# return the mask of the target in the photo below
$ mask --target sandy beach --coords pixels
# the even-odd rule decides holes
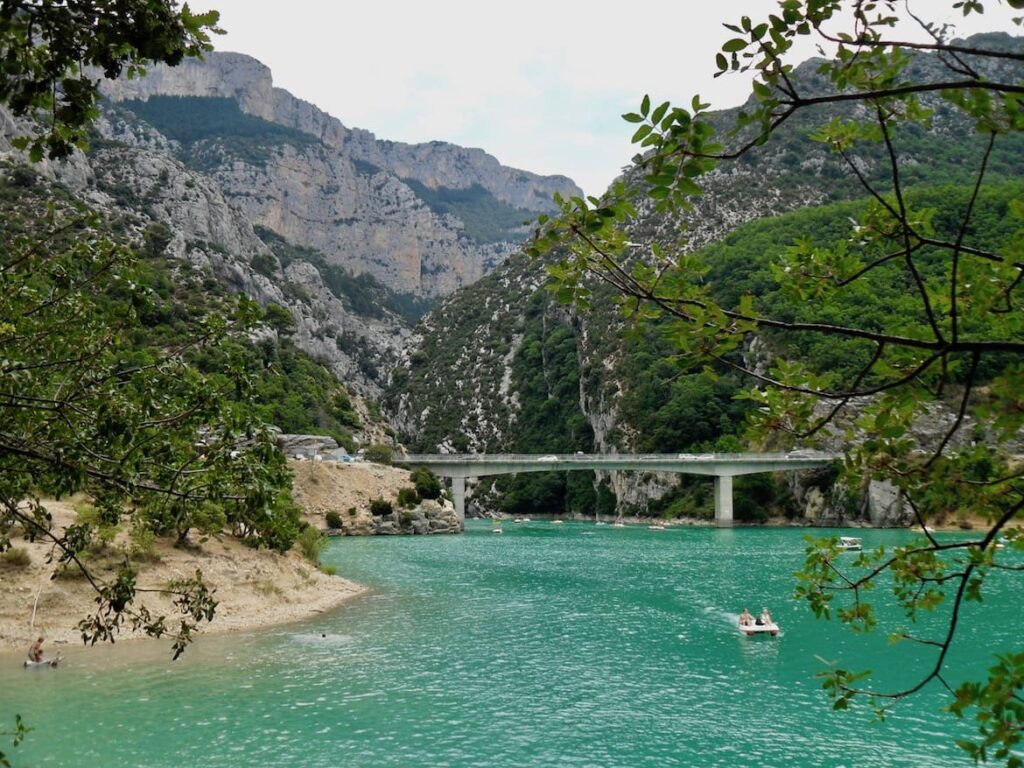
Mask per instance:
[[[305,619],[331,609],[363,591],[362,587],[339,577],[323,574],[293,550],[286,555],[253,549],[229,537],[211,538],[194,551],[175,549],[168,540],[156,543],[157,561],[139,564],[138,587],[161,588],[171,581],[191,576],[199,569],[219,602],[214,621],[202,626],[202,633],[228,632],[253,629]],[[21,567],[0,561],[0,649],[26,648],[36,636],[44,636],[48,647],[82,643],[76,624],[95,608],[95,594],[85,579],[72,573],[51,580],[54,565],[45,563],[51,547],[41,542],[32,543],[17,539],[13,545],[29,552],[30,563]],[[58,530],[74,521],[76,514],[71,502],[46,502]],[[173,618],[171,601],[162,595],[146,594],[140,600],[152,611]],[[116,554],[95,558],[100,577],[112,577]],[[126,630],[117,640],[134,636]]]

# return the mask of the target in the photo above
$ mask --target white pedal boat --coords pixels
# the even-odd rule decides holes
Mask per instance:
[[[759,634],[768,634],[773,637],[779,635],[780,629],[776,623],[760,624],[750,624],[742,625],[737,622],[737,628],[740,633],[748,637],[752,637]]]

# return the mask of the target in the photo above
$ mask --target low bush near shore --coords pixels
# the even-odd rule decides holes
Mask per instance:
[[[307,526],[299,535],[296,540],[299,550],[305,558],[315,565],[318,564],[319,557],[327,543],[327,538],[313,526]]]
[[[2,554],[3,562],[9,565],[19,567],[28,567],[31,563],[31,555],[27,549],[17,547],[13,547]]]

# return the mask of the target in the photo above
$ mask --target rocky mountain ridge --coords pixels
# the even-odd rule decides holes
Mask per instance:
[[[108,101],[94,128],[91,149],[60,163],[42,162],[31,171],[60,184],[87,205],[116,221],[140,247],[152,241],[173,262],[185,263],[266,306],[276,303],[292,316],[291,341],[330,369],[349,389],[373,400],[411,337],[410,322],[428,302],[482,276],[515,249],[525,235],[520,223],[549,208],[553,191],[575,192],[575,185],[561,177],[544,177],[504,167],[486,153],[437,142],[416,146],[379,141],[366,131],[353,130],[315,107],[273,86],[270,70],[249,56],[213,53],[203,62],[186,61],[179,68],[153,67],[143,79],[103,82]],[[26,159],[10,144],[13,137],[31,132],[34,126],[0,111],[0,155],[8,172]],[[487,211],[499,211],[511,225],[486,229]],[[372,406],[359,402],[364,415]]]
[[[211,172],[227,195],[254,223],[273,230],[294,244],[319,250],[328,260],[358,273],[367,271],[396,292],[440,297],[475,281],[514,251],[529,231],[520,225],[553,208],[553,193],[578,194],[579,190],[567,177],[545,177],[504,166],[481,149],[467,149],[443,142],[414,145],[379,140],[370,132],[346,127],[335,117],[273,85],[270,69],[244,54],[214,52],[203,61],[188,60],[175,67],[155,66],[143,78],[104,82],[103,93],[112,102],[130,107],[165,97],[233,100],[243,114],[299,132],[311,140],[307,143],[283,143],[256,161],[240,155],[215,135],[208,137],[205,156]],[[459,202],[490,205],[511,223],[505,231],[480,237],[459,216]]]
[[[549,210],[554,192],[579,192],[572,180],[564,176],[544,176],[504,166],[482,149],[462,147],[443,141],[415,144],[380,140],[370,131],[347,127],[338,119],[283,89],[274,87],[271,70],[254,58],[241,53],[211,52],[203,61],[188,59],[175,67],[160,65],[149,68],[145,77],[131,80],[103,81],[103,92],[111,101],[144,100],[156,95],[220,97],[235,99],[244,113],[309,134],[330,148],[350,153],[355,160],[372,163],[402,179],[415,179],[429,187],[465,188],[478,183],[500,200],[518,208]]]

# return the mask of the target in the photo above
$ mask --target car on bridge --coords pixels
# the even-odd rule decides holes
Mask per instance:
[[[540,457],[536,459],[537,462],[550,463],[559,461],[559,457],[555,455],[546,455]]]

